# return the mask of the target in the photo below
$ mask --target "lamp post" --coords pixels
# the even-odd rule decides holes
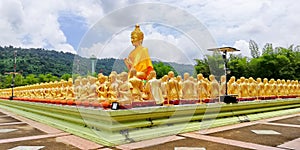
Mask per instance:
[[[10,98],[10,100],[13,100],[14,94],[14,86],[15,82],[16,68],[16,62],[17,50],[15,50],[14,53],[14,69],[13,73],[11,86],[12,90],[12,94]]]
[[[226,103],[237,103],[236,97],[235,97],[232,95],[228,95],[227,79],[227,75],[231,72],[230,71],[228,68],[227,62],[228,63],[227,57],[227,53],[230,52],[232,52],[241,51],[237,49],[232,47],[219,47],[221,48],[216,48],[208,49],[208,51],[218,51],[222,52],[222,57],[224,61],[225,71],[226,80],[225,81],[225,95],[222,95],[221,98]]]

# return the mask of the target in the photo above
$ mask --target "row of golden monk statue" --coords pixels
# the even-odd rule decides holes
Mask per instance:
[[[224,95],[226,90],[226,77],[222,75],[219,83],[216,79],[214,75],[210,75],[208,79],[199,74],[195,78],[186,73],[182,77],[180,76],[175,77],[173,72],[171,71],[160,79],[156,79],[156,73],[153,67],[147,48],[142,46],[144,35],[139,25],[135,25],[135,29],[131,33],[131,44],[135,47],[124,61],[130,73],[124,72],[119,74],[113,70],[109,76],[106,76],[100,73],[97,78],[92,76],[82,77],[77,77],[73,83],[73,78],[66,81],[44,83],[20,87],[16,87],[15,90],[14,95],[21,98],[42,99],[70,100],[79,101],[87,101],[112,102],[117,101],[125,104],[134,101],[149,101],[154,100],[157,104],[161,104],[166,100],[201,100],[212,98],[213,99],[217,99],[220,95]],[[235,95],[240,98],[267,97],[274,96],[278,97],[291,95],[296,96],[300,96],[300,85],[298,81],[268,79],[264,78],[263,81],[259,78],[256,80],[250,77],[249,79],[242,77],[236,81],[235,77],[231,77],[228,83],[228,94]],[[11,89],[0,89],[0,97],[10,97],[12,93]]]
[[[67,81],[63,80],[59,81],[24,86],[14,88],[14,94],[16,97],[27,98],[68,100],[81,101],[96,101],[101,102],[106,101],[110,103],[116,101],[126,104],[134,101],[141,102],[154,100],[157,104],[161,104],[165,100],[202,100],[210,98],[217,98],[221,95],[224,95],[226,90],[225,83],[226,77],[221,75],[221,81],[219,82],[215,79],[214,75],[210,75],[209,78],[204,78],[202,74],[198,74],[196,79],[188,74],[190,73],[185,73],[183,77],[179,76],[175,77],[173,72],[171,71],[160,79],[156,79],[156,71],[151,71],[146,80],[142,80],[137,77],[137,71],[133,69],[128,72],[123,72],[119,74],[114,71],[108,76],[99,73],[97,78],[92,76],[83,77],[79,76],[73,81],[72,77]],[[247,79],[243,77],[237,80],[232,76],[227,84],[228,90],[227,88],[228,94],[237,95],[238,98],[252,98],[276,96],[277,97],[291,95],[296,96],[300,96],[300,83],[296,80],[277,80],[264,78],[262,81],[259,77],[255,80],[251,77]],[[0,97],[7,97],[11,96],[11,89],[0,89]]]

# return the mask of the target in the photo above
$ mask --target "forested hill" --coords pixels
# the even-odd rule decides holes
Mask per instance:
[[[23,76],[27,76],[29,74],[33,74],[37,75],[42,74],[48,74],[50,73],[55,76],[60,77],[64,74],[71,74],[74,72],[84,74],[91,70],[91,61],[87,58],[83,58],[73,54],[69,53],[60,52],[53,50],[47,50],[39,48],[32,48],[28,49],[22,48],[17,48],[12,46],[6,47],[0,47],[0,72],[2,75],[9,72],[13,72],[13,67],[14,51],[17,50],[17,66],[16,68],[17,72],[21,72]],[[105,59],[98,59],[96,63],[96,72],[101,72],[107,75],[113,70],[118,71],[116,72],[127,71],[123,60],[116,59],[112,58],[107,58]],[[193,73],[194,67],[191,65],[184,65],[173,63],[164,63],[174,67],[178,74],[182,74],[185,72]],[[79,67],[75,66],[80,63]],[[75,60],[80,60],[79,62]]]

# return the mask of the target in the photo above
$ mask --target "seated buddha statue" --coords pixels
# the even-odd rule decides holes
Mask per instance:
[[[71,78],[69,78],[67,82],[67,85],[66,90],[67,90],[66,97],[67,100],[74,100],[75,98],[74,88],[73,85],[73,79]]]
[[[269,84],[270,90],[270,94],[269,92],[270,96],[275,96],[277,91],[277,84],[276,84],[274,79],[272,79],[274,78],[270,79]]]
[[[150,57],[148,53],[148,49],[142,46],[142,44],[144,36],[143,32],[140,30],[140,26],[136,24],[135,29],[131,34],[131,40],[132,44],[135,48],[131,51],[128,57],[129,58],[125,58],[124,61],[129,71],[130,70],[134,68],[137,72],[137,76],[139,79],[146,80],[146,79],[149,74],[153,69],[153,66]]]
[[[151,71],[149,75],[151,78],[150,77],[146,85],[146,88],[150,89],[149,99],[151,100],[155,100],[156,104],[163,104],[164,100],[161,89],[161,81],[157,79],[156,78],[156,73],[153,69],[153,71]]]
[[[214,75],[210,75],[209,77],[210,83],[209,87],[210,91],[210,97],[214,99],[217,98],[218,98],[219,94],[219,84],[215,78],[215,77]]]
[[[240,86],[236,83],[235,79],[236,80],[235,76],[231,76],[233,77],[230,77],[230,79],[228,83],[228,94],[237,95],[238,95],[238,91],[239,87],[237,86]]]
[[[264,78],[263,81],[264,86],[263,89],[264,89],[263,92],[264,92],[263,96],[266,97],[270,96],[270,89],[271,89],[267,78]]]
[[[102,102],[106,100],[107,100],[108,94],[107,96],[108,92],[107,94],[108,90],[108,88],[107,83],[108,85],[107,76],[105,76],[101,73],[98,74],[98,79],[97,83],[98,87],[97,87],[96,91],[98,94],[98,98],[100,102]]]
[[[170,100],[179,100],[179,85],[175,77],[174,78],[174,73],[173,71],[169,71],[168,73],[168,77],[169,79],[167,83],[166,89],[167,93],[167,99]]]
[[[169,76],[165,75],[161,78],[161,86],[162,94],[165,100],[166,98],[167,100],[167,92],[166,88],[167,88],[168,77]]]
[[[176,78],[177,81],[179,85],[179,96],[181,100],[182,98],[182,94],[183,96],[182,89],[183,83],[182,78],[179,74]]]
[[[264,93],[264,84],[261,79],[262,78],[257,78],[257,95],[258,97],[262,97]]]
[[[203,74],[199,73],[197,76],[197,81],[198,79],[197,86],[197,94],[198,98],[200,101],[201,104],[203,102],[201,101],[205,98],[206,98],[208,97],[204,95],[207,95],[207,91],[205,87],[207,87],[205,82],[204,79]]]
[[[223,75],[221,77],[220,92],[220,95],[225,95],[226,89],[226,77],[227,76]]]
[[[240,86],[241,90],[240,88],[241,92],[241,97],[245,98],[248,97],[248,82],[247,84],[248,80],[247,81],[245,77],[241,77],[240,80],[241,81]]]
[[[143,83],[141,79],[137,78],[137,71],[133,68],[132,68],[129,73],[129,82],[132,86],[130,90],[131,90],[131,94],[133,99],[133,101],[143,101],[142,99]]]
[[[190,100],[197,99],[196,91],[196,87],[194,81],[193,82],[193,77],[189,77],[188,79],[183,82],[182,87],[182,98],[186,100]]]
[[[131,98],[132,99],[130,90],[132,87],[131,83],[129,83],[128,78],[128,74],[127,72],[123,72],[120,74],[120,78],[121,84],[119,86],[119,90],[118,88],[119,94],[119,98],[118,98],[120,102],[127,103],[125,102],[130,103]]]
[[[109,80],[107,86],[108,86],[108,90],[107,95],[108,93],[108,99],[112,102],[117,101],[118,96],[119,92],[118,94],[119,83],[117,81],[117,75],[113,73],[112,72],[109,76]]]
[[[291,95],[291,88],[292,90],[291,80],[287,80],[286,85],[287,83],[287,95]]]
[[[87,99],[90,101],[96,101],[98,96],[97,91],[96,93],[97,88],[96,81],[97,83],[97,78],[92,76],[88,76],[87,79],[88,81],[87,86],[88,84],[87,89]]]
[[[248,94],[249,92],[249,97],[256,97],[257,95],[257,85],[252,77],[249,78],[249,82],[248,85],[249,83],[249,87]]]

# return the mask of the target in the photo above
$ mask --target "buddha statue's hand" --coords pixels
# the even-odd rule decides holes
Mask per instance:
[[[132,67],[132,63],[127,57],[126,59],[125,57],[124,62],[128,69],[130,69]]]

